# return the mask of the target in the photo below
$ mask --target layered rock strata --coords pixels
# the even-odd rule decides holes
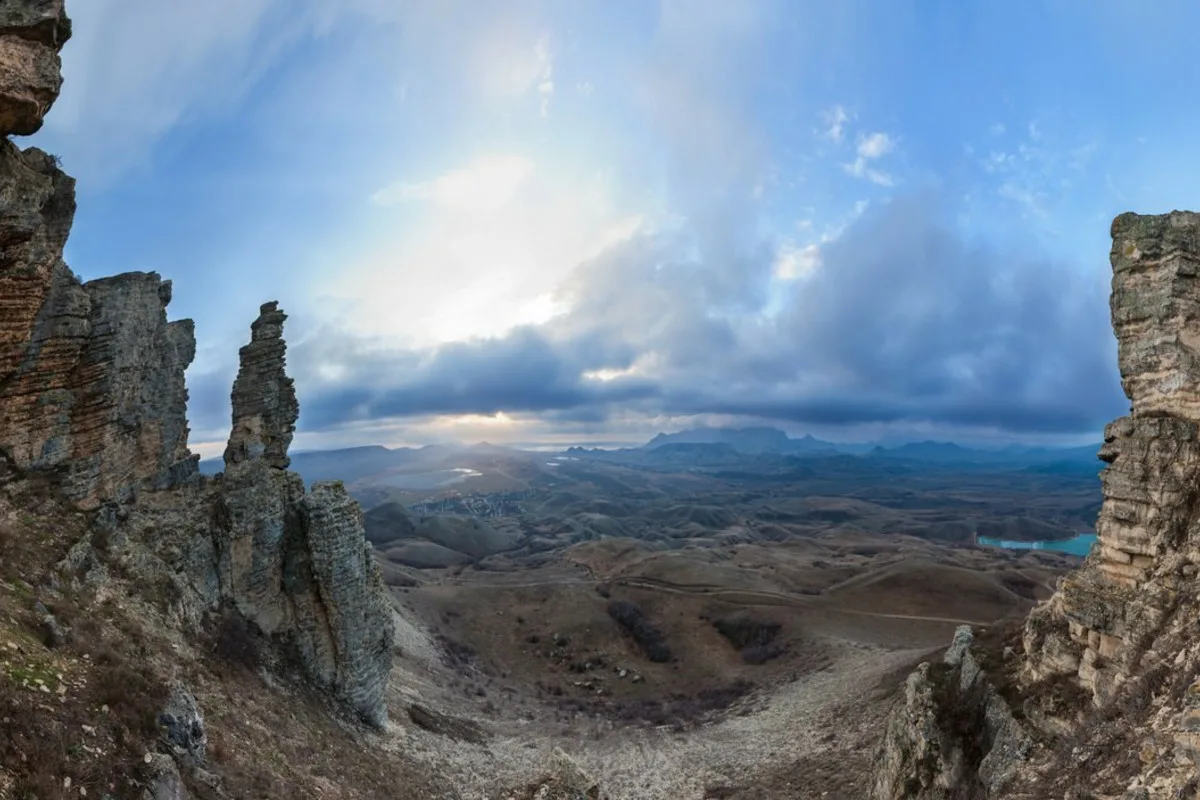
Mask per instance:
[[[1062,580],[1054,598],[1031,614],[1026,627],[1027,678],[1034,681],[1058,674],[1074,675],[1101,707],[1129,677],[1186,594],[1193,594],[1200,553],[1200,228],[1200,214],[1177,212],[1159,216],[1120,215],[1113,223],[1111,311],[1123,388],[1131,403],[1131,413],[1108,425],[1100,458],[1108,464],[1101,476],[1105,500],[1096,525],[1098,542],[1082,569]]]
[[[23,151],[7,139],[0,142],[0,450],[15,467],[59,472],[65,492],[84,508],[95,507],[104,499],[127,499],[139,488],[166,488],[196,475],[198,460],[187,451],[185,370],[195,355],[191,321],[168,322],[165,309],[171,298],[171,286],[154,273],[134,273],[82,284],[63,261],[63,250],[75,212],[74,181],[60,170],[54,158],[34,147]],[[71,33],[61,0],[0,1],[0,133],[28,134],[38,130],[61,85],[58,51]]]
[[[286,316],[273,302],[262,305],[258,319],[252,325],[252,341],[240,350],[241,367],[233,388],[232,398],[234,425],[224,456],[227,468],[255,458],[262,458],[271,466],[285,470],[290,463],[287,451],[292,439],[299,412],[293,381],[287,376],[284,368],[285,346],[281,330]]]
[[[317,483],[308,494],[299,475],[286,470],[289,445],[299,412],[292,381],[285,373],[284,315],[274,303],[267,303],[252,327],[252,341],[241,351],[241,366],[233,389],[233,426],[225,457],[227,465],[214,500],[214,512],[218,578],[222,596],[269,635],[281,639],[313,682],[329,691],[369,723],[382,727],[386,721],[385,693],[390,672],[394,627],[384,585],[365,535],[361,510],[339,481]]]
[[[0,5],[0,129],[9,134],[30,135],[42,127],[44,115],[57,97],[62,83],[59,51],[71,35],[71,23],[64,10],[63,0],[1,0]]]

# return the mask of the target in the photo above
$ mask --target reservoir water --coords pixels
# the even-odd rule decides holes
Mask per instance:
[[[977,537],[977,543],[981,545],[1014,549],[1054,550],[1080,556],[1086,556],[1097,537],[1095,533],[1082,533],[1071,539],[1038,541],[1011,541],[988,537]]]
[[[468,468],[455,468],[429,472],[409,473],[395,473],[379,478],[379,483],[396,488],[411,490],[435,490],[458,484],[474,477],[479,477],[483,474],[476,470]]]

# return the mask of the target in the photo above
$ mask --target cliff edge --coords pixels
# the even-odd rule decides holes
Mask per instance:
[[[875,798],[1121,797],[1146,799],[1195,797],[1200,776],[1200,613],[1200,283],[1200,214],[1177,211],[1161,215],[1121,214],[1112,223],[1112,291],[1110,305],[1123,388],[1131,404],[1130,414],[1107,425],[1099,459],[1107,464],[1101,473],[1104,501],[1096,525],[1098,541],[1079,570],[1061,579],[1053,596],[1031,612],[1006,649],[1007,659],[991,654],[992,678],[1006,686],[1005,706],[1033,743],[1009,782],[980,780],[982,767],[994,752],[995,741],[981,725],[981,699],[943,693],[920,714],[913,699],[897,705],[877,761]],[[932,697],[934,685],[917,673],[908,682]],[[954,780],[962,761],[947,754],[966,752],[968,780]],[[938,755],[932,762],[912,756],[931,743]],[[976,719],[955,729],[944,721]]]

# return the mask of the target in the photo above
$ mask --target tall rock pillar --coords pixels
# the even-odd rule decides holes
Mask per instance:
[[[288,453],[299,411],[293,384],[285,370],[286,344],[281,335],[285,315],[274,302],[264,304],[252,328],[251,342],[240,349],[240,368],[232,391],[233,421],[217,503],[217,545],[222,593],[249,619],[292,651],[310,680],[332,694],[368,723],[383,727],[387,718],[385,696],[391,665],[394,631],[391,610],[382,579],[364,532],[361,509],[338,481],[319,482],[306,494],[301,476],[287,470]]]

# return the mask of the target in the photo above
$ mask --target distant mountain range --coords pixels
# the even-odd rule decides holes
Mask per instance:
[[[832,443],[809,435],[792,439],[782,430],[767,426],[739,428],[710,427],[659,434],[640,447],[603,450],[569,447],[564,454],[664,468],[731,467],[750,461],[844,459],[866,465],[858,459],[891,465],[887,469],[911,470],[920,464],[1022,470],[1044,474],[1082,475],[1098,473],[1098,444],[1071,448],[1054,448],[1013,445],[995,449],[973,448],[954,443],[933,441],[911,442],[888,447],[875,443]],[[290,468],[302,475],[307,483],[336,478],[350,484],[395,473],[411,473],[462,466],[457,462],[533,453],[486,443],[472,445],[438,444],[418,448],[367,446],[331,450],[293,452]],[[221,457],[200,461],[201,472],[211,475],[225,468]]]
[[[668,445],[683,444],[725,444],[742,453],[748,454],[771,453],[798,454],[832,454],[851,452],[829,442],[817,439],[809,435],[799,439],[791,439],[784,431],[770,427],[749,427],[745,428],[704,428],[692,429],[670,434],[660,433],[642,447],[648,451]]]
[[[833,443],[807,435],[801,438],[792,438],[780,429],[765,426],[742,428],[719,427],[690,429],[674,433],[660,433],[639,449],[645,451],[654,451],[667,446],[725,445],[739,453],[747,455],[774,454],[807,456],[864,455],[871,457],[942,463],[1028,465],[1052,466],[1072,464],[1083,463],[1089,468],[1095,465],[1100,444],[1066,448],[1055,448],[1012,445],[994,449],[973,448],[950,442],[927,441],[906,443],[890,447],[872,443],[861,444]],[[680,458],[677,451],[673,458]]]

